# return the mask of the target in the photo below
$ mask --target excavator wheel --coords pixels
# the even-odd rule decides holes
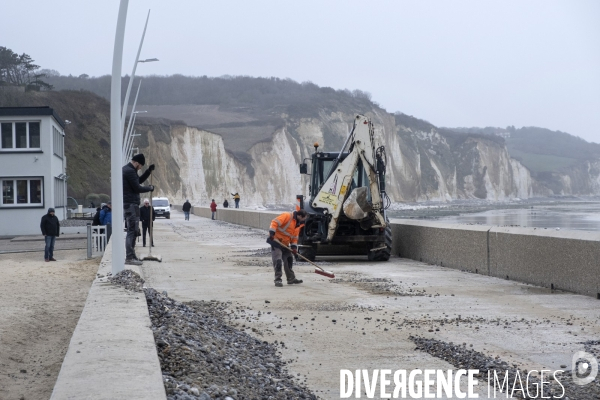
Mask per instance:
[[[375,251],[373,252],[369,251],[368,258],[369,261],[388,261],[391,255],[392,245],[392,232],[390,223],[388,218],[386,216],[386,227],[384,232],[385,240],[385,244],[386,248],[381,250]]]

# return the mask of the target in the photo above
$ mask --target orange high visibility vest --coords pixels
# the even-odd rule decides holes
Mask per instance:
[[[298,238],[300,230],[303,224],[296,226],[296,221],[293,216],[293,212],[285,212],[280,215],[272,220],[270,227],[270,232],[275,232],[275,238],[288,247],[292,245],[296,246],[298,242]]]

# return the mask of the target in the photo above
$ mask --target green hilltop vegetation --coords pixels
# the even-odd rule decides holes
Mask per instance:
[[[597,160],[600,156],[600,144],[588,142],[576,136],[564,132],[535,127],[524,127],[517,129],[510,125],[507,129],[491,127],[481,128],[448,128],[454,131],[469,134],[488,135],[494,137],[503,137],[510,155],[524,165],[536,176],[540,177],[555,172],[563,172],[587,160]]]
[[[243,107],[254,114],[269,116],[271,111],[275,111],[299,118],[317,117],[321,111],[332,112],[369,109],[377,106],[371,99],[371,94],[358,90],[337,90],[327,87],[320,87],[310,82],[299,83],[290,79],[268,78],[257,78],[245,76],[202,77],[192,77],[180,75],[170,76],[144,76],[138,101],[140,105],[218,105],[221,109],[236,111]],[[78,77],[70,76],[49,76],[45,79],[57,89],[84,90],[93,92],[109,100],[111,76],[107,76],[91,78],[84,74]],[[122,98],[124,98],[129,79],[125,76],[122,80]],[[138,86],[136,80],[134,87]]]

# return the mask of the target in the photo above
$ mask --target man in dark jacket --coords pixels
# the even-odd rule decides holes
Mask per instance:
[[[155,168],[153,164],[139,177],[137,173],[145,164],[145,159],[144,155],[140,153],[132,157],[131,162],[126,165],[122,168],[123,184],[123,199],[124,215],[127,225],[126,248],[126,258],[125,263],[132,265],[140,265],[143,263],[137,259],[134,248],[135,242],[139,228],[139,215],[140,193],[152,192],[154,189],[153,185],[147,186],[140,186],[150,175]]]
[[[189,217],[191,208],[191,204],[187,198],[186,201],[183,205],[182,207],[182,211],[183,211],[185,216],[185,220],[189,220]]]
[[[225,208],[229,208],[228,207],[229,204],[227,199],[225,199],[223,203],[223,207]]]
[[[152,232],[153,223],[154,223],[156,216],[154,209],[149,205],[149,199],[144,199],[144,205],[140,209],[140,220],[142,223],[142,230],[143,246],[146,247],[146,232],[148,232],[151,238],[151,246],[154,247]],[[150,219],[152,220],[152,224],[150,224]]]
[[[100,214],[102,210],[102,207],[106,204],[102,203],[102,205],[96,209],[96,212],[93,218],[92,226],[97,226],[101,225],[100,218]]]
[[[54,208],[49,208],[48,213],[41,218],[41,223],[40,225],[41,231],[45,239],[45,246],[44,257],[46,262],[53,261],[57,261],[53,257],[53,252],[56,238],[59,237],[60,225],[58,218],[55,216],[55,212]]]

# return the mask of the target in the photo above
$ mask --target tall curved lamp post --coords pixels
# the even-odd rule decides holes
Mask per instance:
[[[123,134],[121,114],[121,75],[124,37],[128,5],[129,0],[120,0],[120,5],[119,10],[114,44],[111,86],[111,101],[110,105],[111,131],[111,188],[113,211],[112,258],[112,275],[116,274],[124,269],[125,250],[123,226],[123,199],[122,176],[122,144]]]

